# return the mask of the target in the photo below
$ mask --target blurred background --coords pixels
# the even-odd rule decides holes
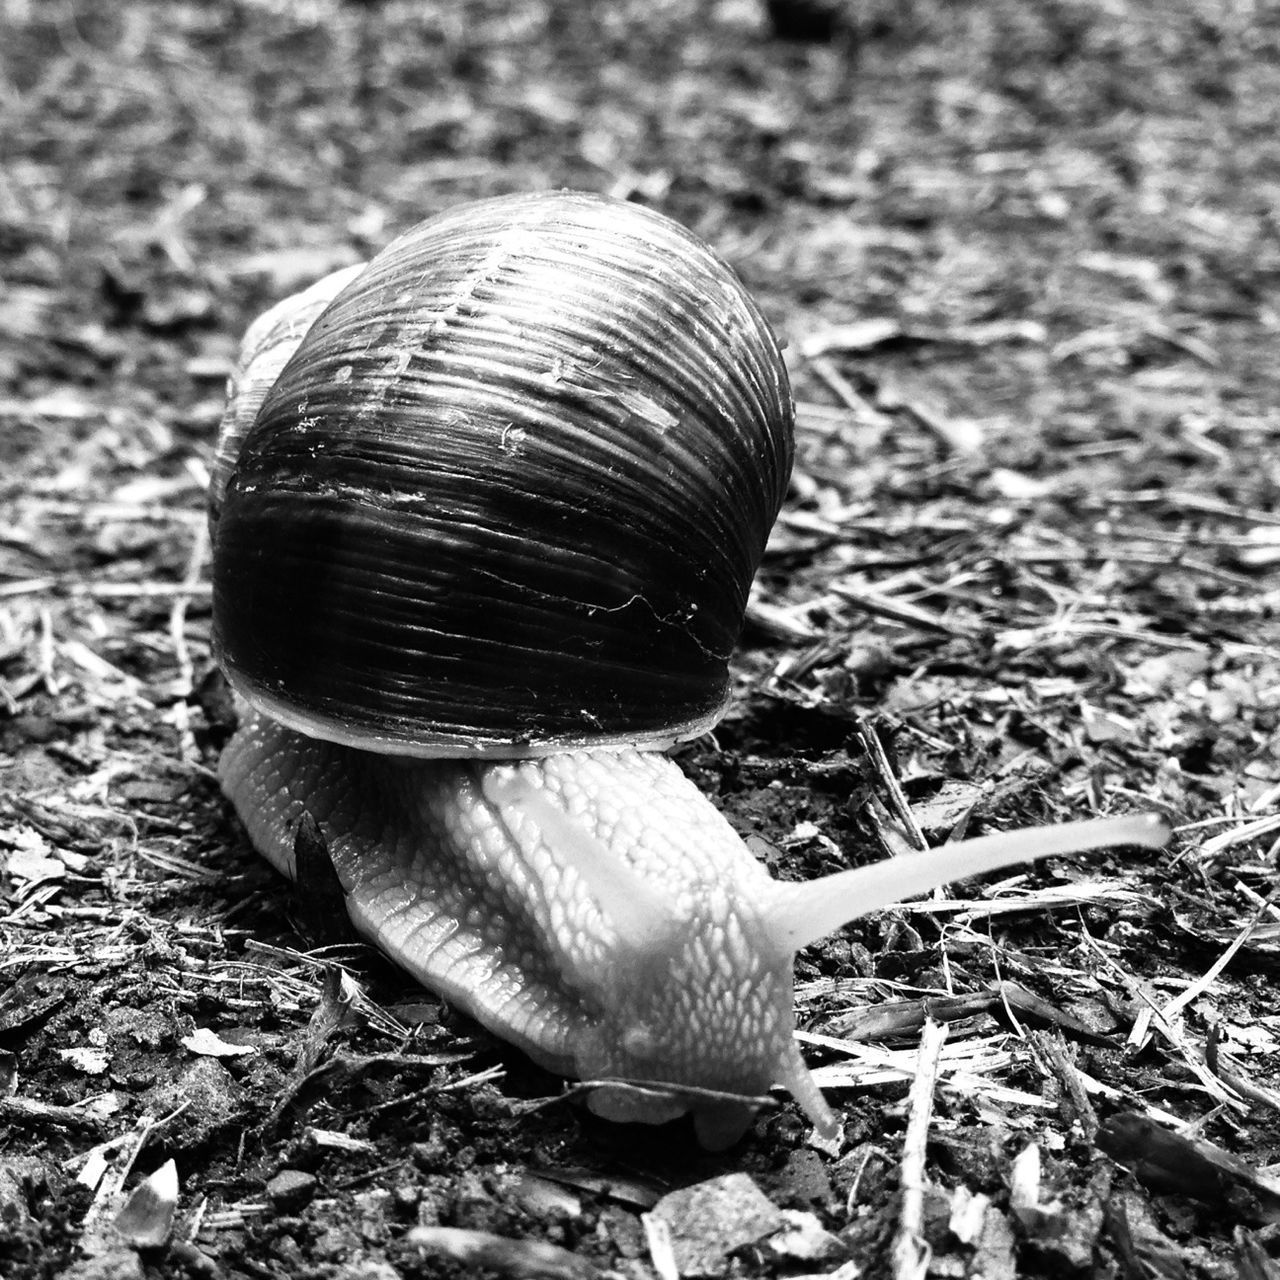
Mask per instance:
[[[205,430],[216,415],[216,372],[252,311],[331,268],[368,255],[404,226],[464,198],[559,185],[611,192],[653,204],[691,225],[736,265],[794,346],[822,328],[876,316],[919,328],[1008,318],[1041,323],[1058,356],[1050,368],[960,380],[935,370],[948,413],[1044,420],[1072,410],[1053,372],[1170,364],[1221,344],[1249,390],[1274,392],[1268,333],[1254,325],[1276,281],[1278,25],[1273,7],[1241,0],[1061,0],[1031,5],[1010,0],[613,0],[458,0],[452,3],[238,0],[207,3],[5,0],[0,9],[0,379],[10,387],[124,385],[124,405],[169,428]],[[1114,414],[1146,411],[1132,402],[1094,406]]]

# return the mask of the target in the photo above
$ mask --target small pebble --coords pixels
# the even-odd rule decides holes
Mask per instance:
[[[736,1172],[669,1193],[661,1199],[647,1218],[665,1224],[675,1262],[682,1276],[718,1275],[723,1270],[725,1255],[738,1248],[761,1241],[786,1225],[786,1218],[746,1174]]]
[[[266,1187],[266,1195],[273,1207],[280,1213],[296,1213],[305,1207],[315,1195],[318,1183],[313,1175],[299,1170],[285,1169],[270,1180]]]

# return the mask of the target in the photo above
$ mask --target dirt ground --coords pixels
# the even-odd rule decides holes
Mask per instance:
[[[678,0],[344,3],[336,0],[0,0],[0,1276],[241,1277],[593,1276],[1280,1277],[1280,1015],[1276,1011],[1280,826],[1280,462],[1280,10],[1253,0],[835,1]],[[902,851],[908,821],[930,839],[1104,813],[1159,811],[1177,828],[1169,853],[1065,859],[860,921],[799,958],[796,996],[805,1049],[845,1126],[824,1144],[782,1098],[729,1153],[700,1154],[686,1125],[631,1130],[592,1120],[547,1076],[452,1013],[363,946],[317,944],[287,887],[245,846],[212,772],[232,714],[210,659],[204,488],[227,375],[245,324],[271,301],[378,248],[416,220],[475,196],[565,186],[621,194],[679,217],[732,261],[786,342],[798,405],[798,466],[744,628],[733,713],[677,758],[783,877],[801,879]]]

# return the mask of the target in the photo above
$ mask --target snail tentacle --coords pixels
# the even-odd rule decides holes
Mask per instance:
[[[1136,814],[998,833],[962,841],[857,868],[805,884],[779,885],[769,915],[769,928],[779,946],[799,950],[857,918],[918,895],[946,883],[1041,859],[1114,846],[1164,847],[1171,835],[1167,821],[1155,814]]]

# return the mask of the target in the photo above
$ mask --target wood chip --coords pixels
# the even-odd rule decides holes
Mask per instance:
[[[415,1227],[406,1236],[408,1243],[429,1255],[448,1258],[472,1270],[482,1269],[516,1280],[597,1280],[605,1274],[592,1263],[558,1246],[536,1241],[513,1238],[483,1231],[442,1227]]]
[[[1177,1134],[1136,1113],[1129,1112],[1111,1117],[1099,1127],[1096,1140],[1098,1147],[1132,1172],[1139,1180],[1158,1192],[1180,1194],[1250,1223],[1280,1223],[1280,1181],[1208,1141]]]

